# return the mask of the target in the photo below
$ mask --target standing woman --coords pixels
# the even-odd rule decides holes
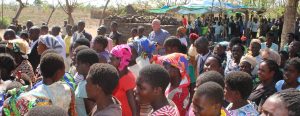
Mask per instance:
[[[161,56],[156,63],[158,63],[164,66],[165,69],[169,72],[170,76],[170,83],[166,90],[165,95],[166,93],[167,98],[172,100],[176,105],[178,109],[181,116],[184,116],[188,108],[189,102],[189,96],[190,98],[189,90],[190,80],[188,72],[189,72],[188,67],[188,63],[187,56],[184,54],[178,53],[174,53],[165,56]]]
[[[276,81],[278,78],[282,78],[282,75],[280,71],[279,72],[279,67],[277,63],[275,61],[271,60],[266,60],[259,64],[258,74],[260,81],[260,82],[255,88],[250,95],[248,99],[254,102],[259,106],[258,110],[259,112],[261,111],[261,107],[267,98],[276,92],[275,85]]]
[[[30,48],[28,44],[25,40],[21,39],[16,39],[14,40],[8,41],[7,46],[7,48],[9,48],[8,52],[13,56],[16,62],[17,67],[16,68],[12,73],[13,76],[17,76],[17,73],[20,71],[28,76],[33,82],[34,76],[34,72],[31,64],[28,60],[28,58],[27,54],[31,53],[30,52]]]
[[[136,86],[135,81],[136,78],[132,72],[128,70],[128,66],[131,60],[131,54],[132,56],[131,49],[128,45],[122,44],[124,45],[118,45],[112,48],[111,53],[111,64],[118,69],[120,77],[119,82],[116,88],[113,93],[114,96],[121,102],[122,112],[122,116],[136,116],[138,113],[135,99],[133,90],[135,87]]]

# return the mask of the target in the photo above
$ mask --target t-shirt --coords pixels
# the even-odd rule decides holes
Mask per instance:
[[[259,27],[259,23],[257,22],[258,23],[252,22],[251,21],[248,25],[248,28],[252,29],[251,30],[251,32],[257,32]]]
[[[78,86],[75,91],[75,96],[76,106],[76,110],[78,114],[78,116],[87,116],[87,114],[84,102],[84,98],[87,98],[86,87],[85,89],[86,84],[86,80],[79,82]]]
[[[66,35],[64,39],[66,49],[65,47],[66,50],[66,53],[69,54],[70,50],[71,42],[72,36]]]
[[[176,106],[167,105],[151,113],[151,116],[180,116],[178,109],[177,110]]]
[[[122,116],[132,116],[132,112],[128,102],[128,98],[126,92],[129,90],[133,90],[135,87],[136,86],[135,81],[136,80],[134,75],[133,73],[129,71],[127,74],[121,77],[117,86],[113,93],[113,97],[114,96],[121,102],[122,112]]]
[[[275,51],[278,51],[278,45],[274,43],[273,42],[270,48],[271,49]],[[261,44],[261,49],[265,49],[268,48],[266,44],[266,42],[262,43]]]
[[[250,104],[250,103],[240,108],[233,110],[228,110],[232,107],[232,103],[230,104],[229,104],[227,108],[226,108],[230,116],[259,116],[259,113],[258,112],[252,104]]]
[[[121,106],[118,100],[114,98],[113,97],[114,103],[109,105],[100,111],[95,111],[97,110],[97,106],[95,106],[93,110],[94,114],[91,115],[94,116],[122,116],[122,111]]]
[[[283,84],[286,82],[283,80],[281,80],[277,82],[275,86],[275,87],[277,91],[278,92],[282,90]],[[298,85],[296,89],[299,90],[300,90],[300,85]]]

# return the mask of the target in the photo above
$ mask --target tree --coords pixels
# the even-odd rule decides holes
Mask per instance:
[[[52,7],[52,10],[47,20],[47,26],[49,23],[51,18],[57,7],[58,6],[54,6],[54,4],[50,7]]]
[[[13,23],[15,23],[18,19],[22,11],[25,7],[25,4],[21,1],[23,0],[15,0],[19,3],[19,7],[17,12],[15,16],[12,20]]]
[[[68,16],[68,23],[72,25],[74,25],[74,19],[72,15],[73,12],[78,5],[78,4],[77,0],[65,0],[65,6],[62,5],[60,1],[61,0],[58,0],[58,2],[61,7]]]
[[[34,0],[33,4],[36,6],[41,6],[43,3],[43,1],[41,0]]]
[[[300,0],[288,0],[287,4],[285,8],[284,19],[284,23],[282,32],[281,37],[281,46],[280,44],[281,51],[284,47],[284,46],[287,42],[287,36],[286,38],[287,33],[292,33],[290,32],[294,33],[295,31],[295,27],[296,17],[297,9],[299,1]]]
[[[100,22],[99,23],[99,27],[102,23],[104,18],[105,12],[110,1],[111,0],[107,0],[101,15]]]

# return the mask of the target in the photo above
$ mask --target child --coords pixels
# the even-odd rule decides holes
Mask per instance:
[[[226,101],[230,102],[226,109],[227,109],[230,115],[234,116],[242,114],[244,114],[248,116],[255,116],[259,115],[259,114],[251,103],[248,101],[247,100],[253,88],[252,79],[251,77],[248,73],[239,71],[237,72],[230,72],[225,78],[225,87],[224,91]]]
[[[284,80],[281,80],[276,83],[275,87],[277,91],[279,91],[290,88],[297,88],[295,89],[300,90],[300,77],[299,79],[300,75],[300,58],[293,58],[289,60],[285,65],[284,78],[285,76]]]
[[[195,92],[192,102],[193,104],[192,106],[194,110],[193,111],[195,115],[196,116],[223,116],[223,112],[221,112],[222,106],[223,102],[224,103],[223,99],[224,95],[223,88],[218,84],[214,82],[206,82],[198,87]]]
[[[153,109],[153,113],[152,111],[151,113],[152,116],[180,116],[179,112],[176,106],[172,101],[167,99],[164,93],[170,81],[170,77],[167,70],[165,70],[162,66],[154,64],[150,64],[152,65],[148,65],[141,69],[140,73],[139,74],[139,78],[137,79],[136,98],[139,102],[141,104],[150,103]]]
[[[188,108],[190,95],[189,93],[189,89],[190,81],[189,74],[187,56],[184,54],[178,53],[175,53],[164,56],[162,56],[161,61],[159,61],[169,73],[170,75],[170,84],[167,88],[166,92],[165,92],[168,99],[171,99],[176,105],[179,111],[180,115],[185,115],[186,112]]]
[[[102,35],[95,37],[95,38],[92,43],[92,49],[93,49],[97,52],[99,59],[99,63],[109,63],[110,61],[109,56],[109,52],[106,50],[105,50],[108,44],[108,41],[106,37],[105,36],[101,36]]]
[[[87,95],[89,99],[96,103],[96,105],[93,109],[92,114],[92,116],[98,116],[102,115],[111,116],[122,116],[121,104],[120,103],[117,99],[112,96],[112,93],[118,84],[119,79],[119,75],[117,69],[111,65],[107,64],[98,63],[91,66],[90,69],[89,73],[87,77],[87,82],[86,87]]]
[[[128,45],[124,44],[122,45],[118,45],[114,47],[111,51],[111,64],[118,69],[120,76],[121,77],[118,84],[117,88],[114,90],[113,94],[119,101],[120,99],[122,110],[122,116],[134,116],[138,114],[137,109],[136,103],[135,102],[133,90],[135,87],[135,78],[134,74],[130,71],[128,70],[128,66],[130,62],[132,53],[131,54],[131,49]]]
[[[17,110],[12,110],[10,111],[14,111],[9,114],[5,114],[8,115],[23,115],[27,113],[32,107],[50,105],[54,105],[59,107],[63,109],[64,111],[69,113],[69,115],[76,115],[75,106],[75,102],[74,95],[71,89],[68,85],[63,83],[59,81],[63,76],[65,72],[65,69],[63,57],[57,54],[53,53],[48,53],[42,57],[40,64],[40,68],[42,76],[43,76],[43,81],[42,79],[43,84],[37,87],[36,89],[32,90],[27,93],[21,94],[21,96],[16,99],[17,98],[11,98],[10,101],[5,104],[6,110],[12,109],[13,108],[17,108]],[[14,102],[19,104],[10,104]]]
[[[78,52],[76,58],[76,69],[78,73],[79,74],[83,76],[83,79],[80,81],[79,82],[75,92],[76,100],[76,108],[79,116],[87,116],[92,109],[94,105],[93,106],[93,102],[92,102],[87,99],[87,95],[85,87],[86,85],[86,78],[88,74],[90,67],[91,66],[99,61],[97,54],[94,50],[90,49],[85,49]]]
[[[76,65],[76,56],[78,52],[85,49],[89,49],[89,47],[84,45],[79,45],[81,46],[76,47],[72,54],[74,55],[71,57],[72,62],[71,65],[71,66],[69,70],[69,73],[75,77],[76,73],[77,73],[75,65]],[[80,81],[76,81],[76,84],[80,83],[78,82]]]

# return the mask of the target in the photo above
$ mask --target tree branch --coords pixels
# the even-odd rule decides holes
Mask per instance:
[[[68,12],[63,6],[60,1],[61,0],[58,0],[58,5],[60,5],[60,6],[67,15],[68,13]]]

